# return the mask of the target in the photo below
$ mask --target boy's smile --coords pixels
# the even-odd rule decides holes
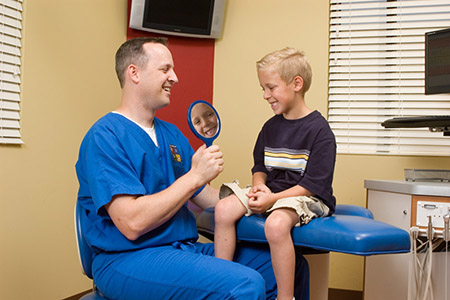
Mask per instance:
[[[290,116],[295,109],[296,99],[296,93],[294,81],[288,84],[284,81],[276,71],[270,68],[266,68],[258,70],[258,76],[260,84],[263,90],[263,98],[267,100],[275,114],[279,115],[282,114],[287,118],[290,118]]]

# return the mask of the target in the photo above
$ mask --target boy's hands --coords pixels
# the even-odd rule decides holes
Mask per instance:
[[[273,205],[276,200],[274,196],[268,187],[264,184],[258,184],[253,186],[247,195],[249,198],[248,204],[249,208],[253,212],[257,214],[259,213],[263,213],[269,209]]]
[[[267,193],[271,193],[270,189],[264,184],[262,182],[261,184],[257,184],[253,186],[252,187],[247,195],[247,197],[251,198],[256,196],[256,193],[259,192]]]

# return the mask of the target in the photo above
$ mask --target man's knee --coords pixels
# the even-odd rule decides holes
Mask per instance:
[[[262,299],[266,299],[266,286],[265,281],[261,275],[256,271],[250,268],[246,274],[242,274],[240,282],[234,289],[230,290],[231,299],[253,299],[257,300]]]

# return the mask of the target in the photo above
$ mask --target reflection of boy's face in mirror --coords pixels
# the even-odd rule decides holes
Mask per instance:
[[[215,113],[212,108],[207,105],[203,103],[197,103],[191,111],[191,120],[194,127],[199,134],[205,137],[213,137],[217,131],[218,124],[217,117]]]

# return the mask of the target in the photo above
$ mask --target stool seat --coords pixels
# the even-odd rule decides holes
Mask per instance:
[[[82,232],[82,223],[81,221],[83,212],[86,217],[86,212],[82,208],[77,202],[74,213],[75,229],[75,234],[77,242],[79,259],[82,271],[82,273],[88,277],[93,280],[91,267],[94,252],[85,239]],[[93,291],[87,294],[80,298],[80,300],[108,300],[100,295],[94,284]]]

